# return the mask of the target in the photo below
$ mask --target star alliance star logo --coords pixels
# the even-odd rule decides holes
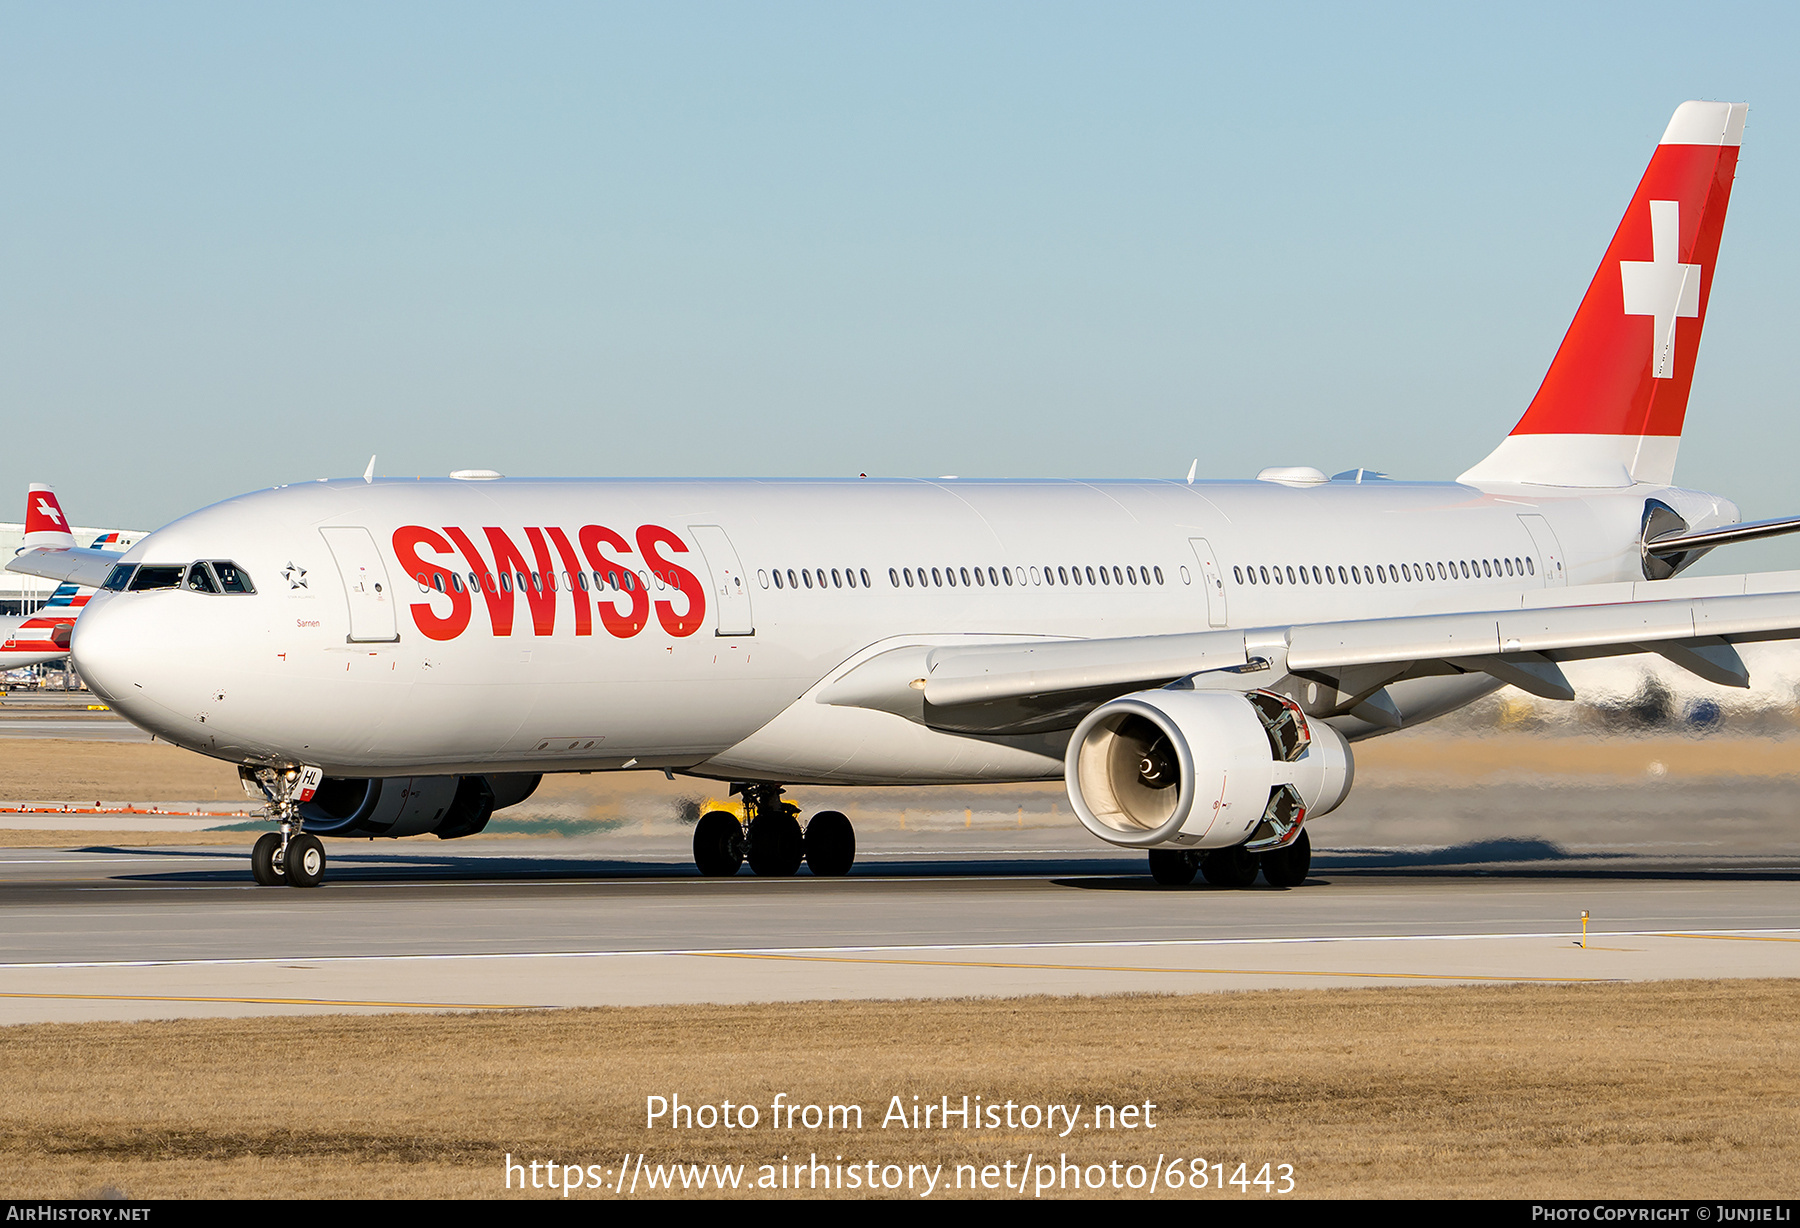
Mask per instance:
[[[290,589],[308,588],[306,578],[307,570],[290,562],[280,574],[290,583]]]

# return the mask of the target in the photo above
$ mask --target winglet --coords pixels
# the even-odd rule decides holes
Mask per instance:
[[[363,481],[366,483],[372,483],[376,461],[376,456],[372,454],[367,467],[363,475]]]

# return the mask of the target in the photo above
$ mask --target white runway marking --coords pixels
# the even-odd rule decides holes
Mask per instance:
[[[748,884],[761,882],[774,884],[812,881],[811,876],[764,880],[750,874],[734,879],[707,879],[688,873],[672,873],[630,878],[560,877],[480,880],[452,879],[421,881],[369,881],[340,879],[326,886],[413,890],[478,885],[484,888],[501,888],[664,886],[673,883],[742,883],[745,890],[756,890]],[[830,879],[834,884],[889,885],[896,883],[971,883],[994,882],[1036,883],[1052,879],[1090,878],[1111,880],[1116,874],[1079,872],[1055,872],[1044,874],[948,875],[890,877],[886,876],[852,876]],[[145,884],[75,887],[77,891],[103,892],[138,891],[203,891],[257,889],[252,883],[201,883],[197,884]],[[361,868],[389,869],[394,868],[421,869],[422,863],[407,862],[397,867],[379,863]],[[455,868],[454,863],[443,863],[449,868]]]
[[[1492,932],[1471,934],[1353,935],[1195,939],[1023,942],[960,944],[830,946],[746,948],[658,948],[575,951],[252,957],[192,959],[0,963],[0,971],[158,967],[206,967],[270,965],[618,958],[656,956],[784,956],[975,952],[1003,950],[1196,948],[1361,943],[1453,942],[1508,940],[1579,940],[1579,930],[1543,932]],[[1714,938],[1800,942],[1800,928],[1777,929],[1588,931],[1588,940],[1628,938]]]
[[[0,859],[0,868],[16,865],[80,864],[133,863],[162,864],[178,861],[216,861],[227,855],[167,855],[152,857],[96,856],[90,857],[51,859]]]

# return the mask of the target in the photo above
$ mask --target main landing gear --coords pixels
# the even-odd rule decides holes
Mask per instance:
[[[323,880],[327,860],[322,842],[316,837],[303,831],[298,798],[308,773],[317,769],[287,769],[242,767],[239,776],[265,797],[267,817],[279,824],[279,832],[264,833],[254,844],[251,859],[252,876],[258,885],[270,886],[285,884],[296,887],[317,887]]]
[[[731,793],[743,795],[747,825],[727,811],[712,811],[702,815],[696,825],[693,844],[695,864],[703,876],[735,875],[746,860],[757,876],[782,877],[796,875],[803,860],[816,877],[847,875],[856,857],[853,824],[844,814],[834,811],[818,812],[802,831],[798,806],[781,801],[783,787],[759,782],[733,784]]]
[[[1304,828],[1289,846],[1258,854],[1249,852],[1241,846],[1200,852],[1170,849],[1150,849],[1148,856],[1151,873],[1157,884],[1181,887],[1192,882],[1198,872],[1212,886],[1239,889],[1252,887],[1259,873],[1271,887],[1286,888],[1302,885],[1308,873],[1311,858],[1309,837]]]

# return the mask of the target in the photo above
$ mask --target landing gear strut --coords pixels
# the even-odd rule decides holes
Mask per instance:
[[[701,816],[695,830],[693,845],[695,864],[703,876],[734,876],[745,861],[759,877],[784,877],[796,874],[803,860],[817,877],[847,875],[855,857],[855,836],[850,820],[838,811],[819,812],[802,831],[798,807],[781,800],[782,786],[764,782],[733,783],[730,792],[744,797],[745,823],[727,811],[712,811]]]
[[[264,833],[253,847],[251,861],[253,879],[261,886],[273,886],[283,882],[296,887],[316,887],[322,882],[327,860],[321,840],[302,831],[301,800],[310,797],[323,774],[316,768],[277,768],[240,766],[240,777],[248,789],[261,793],[266,803],[266,816],[279,825],[279,833]]]

